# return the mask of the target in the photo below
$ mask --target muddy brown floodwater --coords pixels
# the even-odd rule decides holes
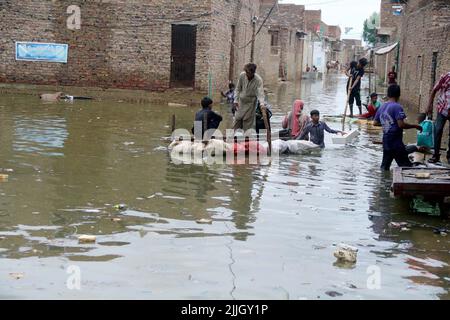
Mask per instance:
[[[380,134],[361,127],[361,135],[349,146],[333,145],[327,135],[327,148],[319,154],[280,157],[280,163],[268,165],[177,165],[172,162],[166,149],[170,114],[177,113],[178,127],[191,128],[195,108],[170,108],[166,106],[88,101],[71,103],[44,104],[34,97],[5,95],[0,98],[0,168],[10,179],[0,182],[0,298],[81,299],[343,299],[448,299],[450,283],[449,236],[435,235],[429,227],[415,227],[403,232],[388,227],[389,221],[413,221],[433,226],[446,226],[447,220],[410,213],[408,201],[391,199],[389,191],[392,176],[380,173],[381,146],[373,144]],[[296,96],[305,99],[307,111],[316,108],[327,114],[341,114],[345,103],[345,78],[331,74],[323,81],[306,81],[300,85],[282,84],[275,88],[269,98],[274,107],[273,123],[276,128]],[[351,266],[336,263],[333,253],[340,242],[359,248],[357,264]],[[95,244],[79,244],[77,238],[80,234],[97,235]],[[121,212],[113,207],[121,202],[129,208]],[[197,224],[198,219],[211,219],[213,224]],[[329,122],[330,126],[339,129],[339,122]],[[220,111],[227,115],[228,109],[221,105]]]

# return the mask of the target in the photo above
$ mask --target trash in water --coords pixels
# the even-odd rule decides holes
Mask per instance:
[[[125,204],[118,204],[113,207],[116,209],[120,210],[124,211],[122,210],[127,210],[127,205]]]
[[[79,243],[95,243],[96,241],[96,236],[84,235],[82,235],[78,237]]]
[[[112,218],[111,221],[115,222],[119,222],[123,220],[120,218]]]
[[[411,231],[411,229],[404,227],[403,228],[402,227],[400,231],[403,232]]]
[[[387,225],[391,228],[399,229],[408,227],[410,225],[406,222],[391,222]]]
[[[0,182],[4,182],[8,181],[9,175],[5,174],[0,174]]]
[[[357,286],[353,284],[349,283],[348,282],[347,286],[352,289],[357,289]]]
[[[202,224],[212,224],[212,220],[208,219],[200,219],[195,221],[197,222],[195,223]]]
[[[327,294],[327,295],[332,297],[343,296],[343,294],[335,291],[329,291],[325,293]]]
[[[425,213],[431,216],[440,216],[441,212],[438,204],[434,205],[433,205],[428,202],[424,201],[423,197],[418,197],[414,198],[411,203],[411,209],[412,209],[414,213]]]
[[[171,107],[185,107],[189,106],[187,104],[175,103],[168,103],[168,106]]]
[[[355,263],[357,260],[357,255],[358,249],[355,247],[345,244],[339,244],[337,249],[334,253],[334,255],[339,261],[346,262]]]
[[[9,273],[10,276],[15,279],[18,280],[24,277],[24,273],[16,272],[12,272],[14,273]]]
[[[433,233],[435,234],[439,234],[443,236],[446,236],[449,231],[448,229],[444,228],[435,228],[434,230],[433,228]]]

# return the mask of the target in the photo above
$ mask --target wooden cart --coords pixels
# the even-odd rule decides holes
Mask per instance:
[[[427,199],[439,201],[444,201],[445,199],[450,197],[450,168],[395,168],[394,173],[392,189],[396,197],[409,197],[422,196]]]

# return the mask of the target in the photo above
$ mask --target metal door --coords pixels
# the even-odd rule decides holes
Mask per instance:
[[[195,72],[196,50],[196,26],[188,25],[172,25],[172,40],[171,63],[171,87],[190,87],[194,88],[195,84]]]

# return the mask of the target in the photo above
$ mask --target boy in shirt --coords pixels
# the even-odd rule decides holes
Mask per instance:
[[[311,122],[308,123],[300,135],[296,140],[305,140],[309,133],[310,137],[310,141],[317,145],[319,145],[322,149],[325,148],[324,137],[324,133],[325,131],[329,133],[336,134],[340,133],[344,136],[345,132],[339,131],[334,130],[328,127],[328,125],[324,122],[320,121],[320,113],[317,109],[310,112],[311,118]]]
[[[416,129],[422,132],[422,127],[418,125],[409,124],[405,122],[406,116],[402,106],[398,103],[401,93],[401,88],[395,84],[388,87],[388,101],[380,107],[376,114],[374,121],[374,125],[383,127],[383,158],[381,168],[388,172],[394,159],[399,167],[412,167],[412,164],[408,156],[408,151],[403,141],[403,130],[410,129]]]

